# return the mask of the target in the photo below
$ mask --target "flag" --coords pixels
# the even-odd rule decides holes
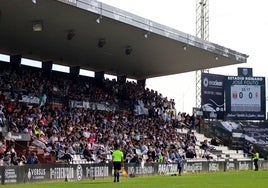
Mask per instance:
[[[40,107],[45,105],[47,98],[46,94],[44,94],[40,96],[39,101],[39,105]]]
[[[124,177],[128,177],[128,174],[125,168],[123,166],[122,170],[122,174]]]

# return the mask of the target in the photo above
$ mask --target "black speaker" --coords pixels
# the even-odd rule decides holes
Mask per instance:
[[[104,79],[104,71],[99,71],[101,72],[95,72],[95,81],[98,83],[102,83]]]
[[[124,84],[126,81],[126,76],[124,75],[120,75],[122,76],[117,76],[117,82],[120,84]]]
[[[53,61],[45,61],[47,62],[42,62],[42,76],[48,78],[50,78],[52,74],[52,69]]]
[[[22,56],[20,55],[14,55],[10,56],[10,64],[11,64],[13,68],[19,68],[21,64],[21,60]]]
[[[45,61],[47,62],[42,62],[42,69],[50,71],[52,71],[52,67],[53,63],[52,61]]]
[[[128,55],[130,55],[132,53],[133,49],[132,50],[131,46],[127,46],[125,50],[125,54]]]
[[[80,71],[80,67],[78,66],[74,66],[76,67],[70,67],[70,74],[75,76],[79,76]]]

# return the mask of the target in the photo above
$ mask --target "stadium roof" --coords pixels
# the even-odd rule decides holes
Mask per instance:
[[[125,75],[130,78],[139,80],[149,78],[192,71],[242,63],[246,63],[248,56],[238,52],[210,42],[199,39],[196,37],[171,28],[94,0],[36,0],[36,4],[29,0],[19,1],[11,0],[1,0],[0,13],[0,53],[11,55],[22,55],[22,57],[40,61],[52,61],[57,64],[69,66],[79,66],[80,68],[97,72],[102,71],[108,74],[117,75]],[[33,31],[33,24],[35,24],[35,29],[39,30],[42,25],[42,31]],[[145,34],[148,34],[146,39]]]

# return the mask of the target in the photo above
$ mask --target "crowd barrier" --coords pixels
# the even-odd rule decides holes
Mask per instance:
[[[113,167],[111,163],[107,164],[43,164],[16,166],[0,166],[0,174],[1,184],[10,184],[27,183],[36,182],[67,181],[93,180],[97,178],[113,178]],[[183,174],[188,173],[196,173],[230,171],[253,170],[254,168],[253,161],[249,159],[243,160],[226,160],[218,161],[189,160],[185,160],[183,164]],[[177,174],[177,164],[175,163],[168,164],[158,163],[147,163],[143,166],[136,164],[126,164],[125,169],[127,170],[129,177],[141,176],[158,175],[168,175]],[[259,160],[259,169],[268,169],[268,160]]]

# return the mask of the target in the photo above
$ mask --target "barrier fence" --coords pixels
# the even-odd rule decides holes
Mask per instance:
[[[27,183],[34,182],[67,181],[93,180],[97,178],[113,178],[113,167],[111,163],[107,164],[44,164],[16,166],[0,166],[0,174],[1,184],[8,184]],[[216,172],[226,171],[230,171],[253,170],[254,168],[253,161],[247,159],[245,160],[230,160],[214,161],[210,161],[184,160],[182,174],[189,173]],[[168,175],[177,174],[177,164],[175,163],[168,164],[150,163],[144,165],[134,164],[127,164],[125,167],[130,177],[140,176],[159,175]],[[259,160],[259,169],[268,169],[268,160]]]

